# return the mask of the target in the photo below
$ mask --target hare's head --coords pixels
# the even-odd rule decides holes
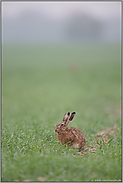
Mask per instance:
[[[63,120],[62,122],[57,124],[55,130],[55,132],[59,133],[60,132],[66,130],[67,127],[69,122],[72,121],[75,115],[75,112],[74,112],[70,114],[70,112],[68,112],[68,113],[64,115]]]

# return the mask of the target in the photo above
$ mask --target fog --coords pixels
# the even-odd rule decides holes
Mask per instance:
[[[120,42],[121,38],[121,2],[2,2],[2,43],[10,42],[23,43],[28,42],[26,43],[35,42],[41,43],[48,42],[76,42],[80,43],[87,42]]]

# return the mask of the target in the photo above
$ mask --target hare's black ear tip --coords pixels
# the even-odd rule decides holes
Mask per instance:
[[[68,112],[68,117],[70,114],[70,112]]]
[[[76,114],[76,112],[71,113],[74,114]]]

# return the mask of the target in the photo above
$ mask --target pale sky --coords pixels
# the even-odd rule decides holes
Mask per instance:
[[[61,34],[63,36],[64,32],[68,29],[69,20],[73,19],[73,16],[82,15],[86,20],[84,21],[89,21],[83,16],[86,15],[91,21],[91,18],[96,21],[100,23],[102,26],[100,37],[102,35],[106,40],[108,39],[120,39],[121,25],[121,2],[116,1],[114,2],[108,1],[110,2],[102,1],[95,2],[89,1],[76,1],[72,2],[68,1],[63,2],[57,1],[59,2],[53,1],[45,2],[37,1],[38,2],[32,1],[22,2],[16,1],[11,2],[1,2],[2,8],[2,14],[3,36],[3,40],[19,40],[17,39],[24,40],[28,39],[39,40],[42,38],[54,37],[55,40],[58,37],[63,40],[63,37],[62,37],[60,38]],[[89,29],[91,35],[92,27],[91,26]],[[83,28],[88,29],[85,24]],[[90,24],[90,22],[86,22],[86,24]],[[80,25],[82,22],[80,19]],[[96,26],[95,29],[99,29]]]
[[[117,18],[121,15],[121,2],[105,2],[107,1],[101,2],[78,2],[55,2],[18,2],[14,1],[16,2],[2,2],[2,11],[3,17],[11,19],[12,18],[16,18],[25,11],[30,11],[40,14],[44,13],[45,15],[50,16],[50,17],[55,19],[60,18],[60,19],[63,18],[71,12],[74,11],[83,11],[88,13],[89,14],[94,14],[92,15],[102,19]]]

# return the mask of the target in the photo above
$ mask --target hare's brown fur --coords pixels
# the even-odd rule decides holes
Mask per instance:
[[[75,148],[79,148],[79,150],[84,150],[86,146],[86,140],[84,134],[78,129],[74,127],[67,127],[67,126],[70,120],[71,122],[75,115],[75,112],[72,113],[71,114],[69,113],[64,115],[63,122],[57,124],[55,130],[56,133],[57,131],[57,138],[60,142],[63,146],[63,144],[67,144],[68,146],[72,146],[72,144]]]

